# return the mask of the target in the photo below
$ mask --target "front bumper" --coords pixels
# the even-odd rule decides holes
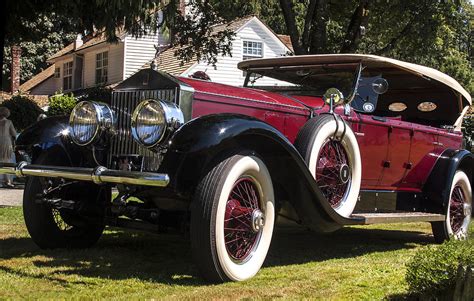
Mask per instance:
[[[167,174],[146,172],[130,171],[113,170],[100,166],[93,168],[70,167],[54,166],[48,166],[29,164],[25,162],[20,162],[19,164],[9,163],[0,163],[0,174],[12,174],[18,177],[32,176],[54,178],[61,178],[82,181],[92,182],[96,184],[102,184],[106,183],[115,184],[122,184],[161,187],[166,187],[169,183],[169,177]]]

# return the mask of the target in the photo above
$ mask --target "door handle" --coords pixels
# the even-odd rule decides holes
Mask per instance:
[[[354,132],[355,135],[360,137],[364,137],[365,135],[365,133],[359,132]]]
[[[431,144],[438,146],[444,146],[444,144],[440,142],[434,142]]]

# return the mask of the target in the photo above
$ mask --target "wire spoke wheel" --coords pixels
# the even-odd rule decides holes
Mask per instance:
[[[464,223],[465,217],[465,212],[464,208],[466,203],[466,197],[463,191],[461,186],[456,185],[453,190],[451,195],[450,204],[450,223],[453,233],[456,234],[461,230]]]
[[[453,177],[451,187],[451,192],[448,199],[445,201],[449,202],[446,207],[446,219],[442,222],[433,222],[432,226],[434,237],[437,243],[442,243],[443,241],[452,239],[459,240],[467,239],[469,235],[469,226],[471,221],[472,209],[472,190],[469,178],[463,170],[458,170]]]
[[[341,142],[333,139],[327,139],[322,146],[318,155],[318,159],[317,159],[315,176],[317,184],[328,201],[333,208],[339,207],[348,191],[351,178],[348,155]]]
[[[256,183],[255,179],[246,176],[239,179],[234,185],[228,198],[226,205],[224,224],[224,234],[227,253],[235,262],[239,263],[244,262],[251,257],[252,252],[257,244],[261,234],[261,229],[263,225],[263,214],[261,210],[261,196]]]

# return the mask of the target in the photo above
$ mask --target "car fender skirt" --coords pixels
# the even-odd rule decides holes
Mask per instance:
[[[337,230],[341,225],[360,224],[362,220],[354,218],[345,218],[337,214],[331,207],[316,184],[310,172],[301,156],[291,143],[281,132],[264,122],[245,115],[231,114],[221,114],[217,115],[207,115],[193,120],[181,127],[173,136],[170,141],[170,147],[159,170],[170,175],[170,185],[181,195],[191,195],[199,180],[217,163],[224,158],[242,149],[258,153],[269,168],[276,193],[277,202],[281,200],[287,200],[292,204],[303,224],[319,231],[327,232]]]
[[[432,212],[436,212],[442,214],[446,211],[449,201],[451,185],[452,181],[457,170],[463,170],[467,175],[471,183],[472,183],[474,172],[474,155],[470,152],[466,150],[460,150],[446,149],[438,159],[423,188],[425,202],[424,207]]]

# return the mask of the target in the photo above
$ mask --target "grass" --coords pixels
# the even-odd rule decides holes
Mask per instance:
[[[421,246],[434,243],[429,224],[413,224],[381,225],[365,227],[348,227],[328,235],[317,234],[297,227],[281,227],[277,229],[265,266],[255,278],[247,282],[212,285],[206,284],[198,275],[192,261],[188,242],[181,237],[161,234],[157,235],[109,228],[95,247],[85,250],[40,250],[30,239],[23,223],[21,208],[0,208],[0,299],[20,298],[75,299],[91,298],[138,299],[164,298],[195,299],[261,299],[280,298],[293,299],[309,298],[334,300],[381,299],[403,295],[408,289],[404,278],[407,262]]]

